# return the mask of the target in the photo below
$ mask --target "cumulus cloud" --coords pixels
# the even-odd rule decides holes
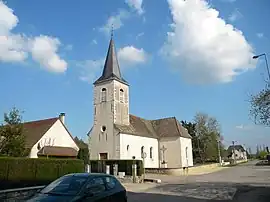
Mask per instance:
[[[57,53],[60,43],[59,39],[47,36],[41,36],[30,38],[23,34],[17,34],[13,33],[13,30],[17,25],[19,21],[18,17],[14,13],[14,11],[10,8],[2,1],[0,1],[0,61],[5,62],[21,62],[25,61],[28,57],[29,53],[31,53],[34,60],[44,66],[47,70],[57,72],[61,72],[65,71],[67,67],[67,63],[59,57]]]
[[[144,0],[125,0],[125,1],[129,7],[133,10],[134,10],[140,15],[144,13],[144,11],[142,7],[143,1]]]
[[[111,31],[113,25],[113,29],[116,30],[120,28],[124,25],[123,22],[123,20],[128,19],[130,17],[130,13],[128,11],[121,9],[120,9],[116,15],[113,15],[108,18],[107,22],[103,26],[98,29],[102,32],[103,32],[108,35]]]
[[[59,72],[65,72],[67,68],[67,63],[63,60],[57,55],[58,48],[61,43],[60,42],[57,38],[50,37],[40,35],[42,36],[36,37],[30,42],[30,51],[34,60],[39,63],[50,71],[58,73]]]
[[[127,47],[120,48],[118,52],[119,63],[124,66],[131,66],[141,64],[146,62],[148,57],[146,52],[141,48],[142,49],[138,49],[133,46],[125,46]]]
[[[254,60],[252,60],[253,52],[251,45],[247,41],[241,31],[234,28],[231,24],[227,24],[224,20],[219,17],[219,12],[211,7],[205,0],[168,0],[173,22],[171,26],[171,31],[167,33],[167,38],[160,52],[171,62],[172,66],[179,69],[183,78],[190,82],[201,83],[207,83],[228,82],[232,81],[235,76],[250,69],[255,68]]]

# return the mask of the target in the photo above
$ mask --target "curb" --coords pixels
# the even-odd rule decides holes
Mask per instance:
[[[159,183],[161,183],[161,180],[159,179],[146,178],[145,177],[144,182],[146,182]]]

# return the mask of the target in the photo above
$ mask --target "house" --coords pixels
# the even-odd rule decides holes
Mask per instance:
[[[186,130],[175,117],[165,118],[154,120],[148,120],[129,114],[129,83],[122,77],[118,62],[113,38],[111,38],[102,74],[94,83],[94,104],[93,108],[94,114],[94,123],[92,128],[87,135],[89,136],[89,143],[90,159],[130,159],[134,158],[144,160],[145,168],[157,168],[161,167],[178,168],[193,166],[192,145],[191,137]]]
[[[239,160],[247,160],[247,152],[245,148],[241,145],[230,145],[227,150],[228,154],[228,156],[230,159]]]
[[[78,153],[79,149],[72,136],[65,125],[65,114],[61,113],[59,117],[52,118],[34,121],[28,122],[23,123],[23,133],[26,139],[26,148],[30,150],[29,157],[32,158],[36,158],[44,156],[70,158],[76,158]]]

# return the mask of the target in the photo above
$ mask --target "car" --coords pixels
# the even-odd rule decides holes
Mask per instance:
[[[98,173],[74,173],[65,175],[57,179],[48,185],[38,192],[31,198],[26,201],[31,202],[43,202],[47,201],[54,202],[54,201],[61,202],[88,202],[127,202],[127,197],[126,190],[122,184],[118,180],[118,179],[111,175]]]

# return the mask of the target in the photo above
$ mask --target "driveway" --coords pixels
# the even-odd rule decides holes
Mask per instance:
[[[129,202],[141,201],[139,202],[148,201],[152,201],[159,202],[163,201],[168,202],[178,201],[185,202],[231,201],[256,202],[265,202],[270,201],[270,166],[255,166],[257,161],[255,161],[224,169],[214,173],[195,176],[164,176],[152,175],[150,176],[160,178],[163,182],[157,186],[145,188],[138,191],[134,189],[129,189]]]

